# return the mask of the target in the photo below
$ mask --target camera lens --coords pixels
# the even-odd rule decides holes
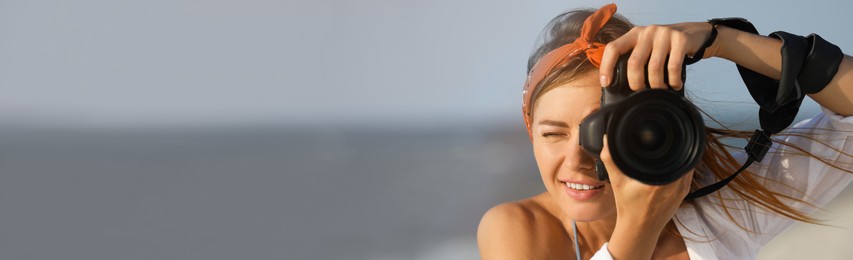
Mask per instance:
[[[655,100],[644,100],[626,109],[625,113],[620,126],[621,131],[616,132],[624,151],[620,158],[648,175],[664,175],[673,170],[679,158],[685,153],[683,146],[673,146],[672,143],[683,143],[684,134],[678,132],[684,128],[679,125],[685,123],[679,112],[666,104]]]
[[[632,148],[639,156],[643,157],[652,158],[661,156],[667,149],[671,145],[673,137],[671,131],[667,130],[670,124],[664,117],[658,114],[647,114],[641,118],[635,123],[637,127],[633,132],[634,140]]]
[[[648,90],[636,93],[621,103],[619,108],[614,111],[608,124],[608,137],[614,161],[623,172],[630,177],[649,184],[665,184],[676,180],[694,166],[698,161],[704,146],[704,125],[696,109],[684,99],[671,91],[659,90]]]

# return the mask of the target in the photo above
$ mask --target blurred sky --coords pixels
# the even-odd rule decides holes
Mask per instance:
[[[283,125],[421,125],[471,123],[520,124],[520,93],[525,74],[526,59],[540,30],[550,18],[565,10],[580,7],[598,7],[610,1],[506,1],[448,0],[426,1],[372,0],[357,1],[317,0],[157,0],[135,1],[92,0],[0,0],[0,122],[5,125],[30,125],[96,127],[114,127],[272,124]],[[849,53],[853,38],[849,32],[847,14],[853,5],[848,1],[619,1],[619,11],[638,24],[700,21],[716,17],[742,16],[751,20],[764,35],[780,29],[800,34],[817,32]],[[708,102],[699,106],[718,108],[723,117],[745,114],[747,121],[755,119],[755,111],[733,65],[727,62],[706,60],[688,71],[688,86],[695,94],[711,101],[742,101],[747,104]],[[805,111],[817,111],[811,102]]]

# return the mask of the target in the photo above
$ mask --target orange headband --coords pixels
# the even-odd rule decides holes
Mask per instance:
[[[529,135],[532,141],[531,119],[532,99],[537,91],[538,86],[553,69],[564,63],[570,58],[578,55],[583,52],[586,54],[587,58],[594,66],[599,67],[602,58],[605,44],[593,41],[599,30],[606,24],[616,11],[616,4],[610,4],[602,7],[587,18],[584,22],[580,36],[574,42],[564,45],[549,52],[540,58],[529,72],[527,81],[524,87],[522,109],[524,119],[527,129]]]

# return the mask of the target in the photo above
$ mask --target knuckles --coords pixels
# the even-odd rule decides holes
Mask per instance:
[[[670,35],[671,39],[674,44],[683,44],[687,42],[688,36],[685,32],[673,30]]]
[[[611,165],[613,161],[612,162],[612,157],[609,151],[609,148],[605,147],[606,148],[603,148],[601,153],[600,154],[600,160],[606,164],[604,165]]]
[[[629,70],[629,72],[633,68],[641,68],[645,65],[643,60],[640,59],[642,59],[641,54],[635,52],[633,53],[632,53],[627,62]]]
[[[632,49],[636,50],[640,43],[647,44],[653,50],[657,48],[667,48],[667,52],[671,55],[684,55],[680,46],[685,46],[692,43],[688,32],[677,25],[647,25],[645,26],[636,26],[630,29],[626,37],[622,37],[605,45],[603,67],[610,67],[615,61],[616,57],[624,53],[628,53]],[[679,89],[683,83],[678,76],[670,77],[668,81],[663,80],[663,74],[674,75],[681,75],[681,68],[679,62],[672,60],[666,61],[660,54],[656,55],[644,49],[644,51],[632,52],[628,60],[629,75],[628,80],[631,89],[638,90],[644,84],[642,71],[647,67],[649,72],[649,82],[652,88],[659,88],[666,85]]]
[[[651,75],[651,72],[658,72],[662,71],[663,65],[664,60],[659,57],[651,57],[648,63],[648,69]]]
[[[636,26],[632,28],[631,28],[628,33],[637,33],[642,31],[646,29],[647,26]]]

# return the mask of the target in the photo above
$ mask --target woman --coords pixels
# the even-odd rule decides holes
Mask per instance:
[[[728,176],[744,163],[746,154],[729,153],[719,139],[727,137],[749,137],[744,132],[708,129],[707,144],[699,164],[675,182],[660,186],[650,186],[629,178],[613,163],[606,141],[600,157],[609,175],[609,182],[599,180],[594,169],[595,158],[578,147],[578,124],[589,114],[600,107],[601,88],[612,81],[614,66],[620,55],[629,53],[628,80],[632,90],[645,89],[644,65],[648,65],[648,81],[651,88],[682,88],[681,77],[669,77],[666,83],[663,74],[681,75],[683,60],[666,57],[723,58],[770,78],[779,79],[783,73],[780,40],[705,22],[684,23],[661,26],[635,27],[622,17],[613,14],[616,5],[608,5],[597,11],[572,11],[556,17],[546,29],[546,40],[530,58],[530,80],[541,81],[525,88],[539,88],[538,94],[526,94],[523,103],[536,161],[547,192],[520,201],[504,203],[491,209],[483,216],[478,229],[478,245],[483,259],[590,259],[735,259],[754,258],[763,245],[796,221],[815,222],[807,215],[833,198],[853,180],[850,169],[853,162],[853,58],[839,53],[836,73],[828,76],[821,90],[807,95],[823,107],[823,112],[774,136],[774,145],[761,162],[754,164],[718,192],[693,200],[684,200],[686,194]],[[575,48],[567,58],[559,57],[555,67],[537,73],[537,66],[554,51],[570,44]]]

